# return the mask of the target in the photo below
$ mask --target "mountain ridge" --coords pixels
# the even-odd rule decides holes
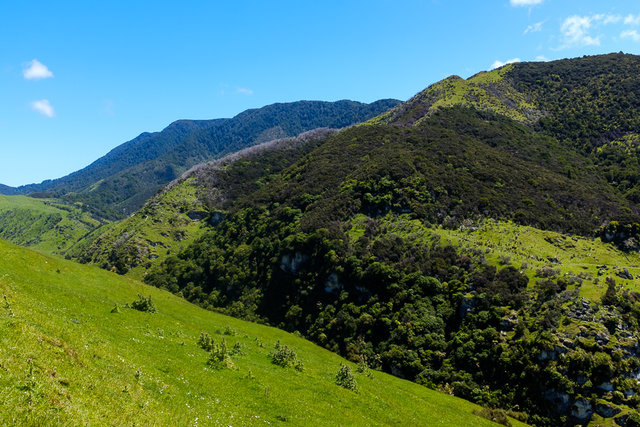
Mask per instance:
[[[163,185],[175,178],[193,165],[271,138],[268,133],[271,128],[277,137],[293,136],[305,131],[322,127],[344,127],[370,118],[386,110],[400,101],[382,100],[367,104],[344,100],[335,102],[313,101],[303,101],[275,104],[242,112],[230,119],[217,119],[200,121],[182,120],[174,122],[158,133],[145,133],[117,147],[87,167],[61,178],[14,188],[2,186],[0,192],[17,194],[34,193],[43,193],[66,200],[71,203],[81,203],[95,215],[115,219],[132,212]]]

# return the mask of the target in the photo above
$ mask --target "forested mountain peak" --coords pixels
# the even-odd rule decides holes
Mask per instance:
[[[439,109],[454,106],[471,107],[480,111],[488,111],[503,115],[522,123],[537,126],[556,136],[567,137],[573,128],[578,128],[576,121],[582,120],[588,130],[588,134],[570,134],[576,144],[585,137],[591,137],[593,143],[598,145],[598,139],[611,135],[617,135],[637,128],[637,110],[640,104],[638,69],[640,65],[640,56],[618,53],[544,62],[523,62],[509,64],[487,72],[481,72],[467,79],[451,76],[430,86],[410,99],[371,121],[404,125],[418,125]],[[596,129],[604,131],[598,135]]]

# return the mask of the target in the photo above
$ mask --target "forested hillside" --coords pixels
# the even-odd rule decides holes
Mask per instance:
[[[51,253],[63,254],[70,250],[75,244],[105,224],[104,222],[91,216],[77,206],[70,206],[57,200],[47,199],[37,199],[24,196],[0,196],[0,238],[23,246],[27,246],[44,252]]]
[[[339,423],[345,425],[434,424],[492,426],[491,418],[508,419],[503,411],[492,411],[451,396],[435,392],[388,375],[359,367],[301,338],[267,326],[254,324],[203,310],[170,294],[108,272],[45,255],[0,241],[0,396],[0,425],[180,425],[261,424],[324,425]]]
[[[210,227],[223,219],[229,206],[242,195],[251,193],[265,183],[261,179],[282,170],[314,149],[330,135],[338,131],[327,129],[317,129],[292,138],[279,139],[256,145],[208,163],[193,168],[153,197],[136,213],[116,224],[98,236],[91,236],[66,253],[84,263],[93,263],[108,269],[114,268],[118,273],[129,273],[141,278],[148,267],[164,259],[168,255],[188,245]]]
[[[197,163],[217,158],[246,147],[278,138],[295,136],[305,131],[323,127],[342,128],[374,117],[397,104],[396,100],[382,100],[369,104],[347,101],[330,102],[302,101],[285,104],[275,104],[258,109],[248,110],[232,118],[200,121],[182,120],[173,123],[161,132],[142,134],[133,140],[123,144],[85,168],[62,178],[16,188],[0,187],[0,193],[16,194],[45,193],[49,196],[62,198],[70,203],[81,203],[84,209],[95,215],[111,219],[121,218],[134,211],[163,186]]]
[[[608,101],[629,84],[626,74],[638,59],[623,54],[539,64],[515,64],[462,81],[447,79],[378,118],[327,137],[304,156],[280,170],[267,167],[274,152],[236,161],[225,168],[200,168],[201,195],[232,176],[231,196],[207,209],[209,224],[195,242],[151,266],[144,280],[211,309],[297,331],[325,347],[373,367],[486,405],[524,411],[534,425],[573,424],[615,418],[620,423],[638,421],[638,337],[637,289],[638,258],[604,242],[588,239],[631,230],[638,221],[638,208],[629,190],[613,177],[617,164],[609,154],[634,156],[634,120],[574,122],[584,129],[563,136],[548,123],[573,117],[570,107],[577,104],[606,116]],[[581,93],[580,84],[563,79],[564,69],[595,79],[600,92],[597,98],[580,97],[563,109],[541,101],[554,93],[545,79],[558,80],[572,96]],[[517,74],[538,75],[529,90]],[[500,248],[481,242],[500,232]],[[512,221],[513,226],[494,229],[493,221]],[[625,250],[634,249],[627,233]],[[547,236],[534,230],[556,232]],[[633,159],[625,163],[632,171]]]

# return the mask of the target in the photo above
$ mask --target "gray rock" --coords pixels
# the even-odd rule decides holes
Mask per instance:
[[[209,223],[213,226],[215,226],[219,224],[219,223],[223,221],[226,215],[224,213],[215,211],[211,214],[211,218],[209,219]]]
[[[283,271],[296,275],[297,275],[299,271],[302,266],[309,258],[308,256],[303,254],[297,251],[294,255],[284,254],[281,260],[280,267]]]
[[[571,407],[570,415],[581,422],[585,422],[589,421],[593,413],[593,408],[591,404],[587,399],[583,398],[578,398]]]
[[[596,413],[604,418],[611,418],[621,412],[621,409],[614,406],[610,404],[604,403],[600,403],[596,405]]]
[[[204,211],[188,211],[187,216],[193,221],[199,221],[205,219],[209,215],[208,212]]]
[[[343,288],[340,282],[336,273],[331,273],[328,277],[325,283],[325,292],[330,293],[336,293]]]
[[[544,396],[545,400],[546,400],[555,407],[556,412],[560,414],[566,413],[569,407],[570,398],[568,394],[552,389],[545,391]]]
[[[605,345],[609,343],[610,338],[608,333],[604,332],[600,332],[596,334],[595,339],[597,343],[601,345]]]
[[[621,278],[628,280],[633,280],[634,276],[629,272],[627,268],[623,268],[623,270],[621,271],[616,272],[616,275]]]
[[[598,389],[608,392],[610,392],[614,390],[613,384],[610,382],[605,382],[597,386]]]

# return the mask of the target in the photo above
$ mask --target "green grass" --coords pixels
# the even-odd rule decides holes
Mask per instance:
[[[48,253],[63,253],[74,245],[87,234],[99,227],[102,223],[83,211],[78,207],[64,204],[52,199],[37,199],[24,196],[6,196],[0,195],[0,238]]]
[[[0,292],[7,298],[0,301],[0,417],[0,424],[57,425],[77,424],[252,425],[286,422],[295,425],[491,425],[488,421],[472,414],[478,407],[470,403],[379,372],[374,372],[372,379],[356,372],[359,394],[342,388],[334,383],[342,358],[295,336],[270,327],[249,323],[200,309],[171,294],[94,267],[76,264],[0,241]],[[208,332],[219,344],[224,337],[229,348],[239,342],[243,354],[232,357],[233,369],[213,369],[207,365],[208,354],[196,344],[201,332]],[[271,364],[268,354],[278,340],[294,350],[304,365],[304,372]],[[157,313],[140,312],[123,306],[134,301],[139,293],[151,297],[157,308]],[[110,312],[117,303],[120,307],[117,313]]]
[[[84,262],[90,262],[110,269],[114,259],[120,260],[123,264],[118,266],[120,272],[127,272],[130,277],[141,279],[149,266],[155,262],[160,262],[170,254],[181,250],[201,234],[207,218],[191,219],[188,214],[195,212],[206,215],[206,209],[198,199],[194,179],[190,178],[178,185],[168,187],[145,204],[145,206],[131,216],[107,228],[83,241],[69,252],[72,257],[80,259]]]
[[[464,247],[484,250],[486,259],[495,264],[510,264],[525,269],[533,284],[537,278],[536,271],[545,267],[559,270],[561,275],[568,278],[581,277],[580,295],[592,300],[599,300],[606,290],[605,277],[611,276],[619,283],[634,291],[640,291],[640,279],[629,280],[620,278],[615,274],[625,268],[636,278],[640,273],[640,253],[624,253],[611,244],[604,243],[600,240],[568,235],[519,225],[509,222],[485,221],[474,231],[437,230],[443,239]]]
[[[581,296],[598,302],[607,288],[605,277],[611,276],[619,283],[633,291],[640,292],[640,279],[625,280],[615,274],[626,268],[636,278],[640,273],[640,253],[636,252],[624,253],[614,246],[595,239],[569,235],[515,224],[511,222],[489,220],[456,229],[435,228],[427,228],[419,221],[402,217],[396,218],[387,217],[381,221],[387,232],[405,236],[410,234],[421,235],[426,239],[440,238],[441,243],[453,245],[462,249],[480,251],[489,263],[497,266],[512,265],[525,271],[530,280],[530,287],[538,280],[536,271],[546,267],[559,270],[559,274],[568,278],[579,277],[583,282],[579,285]],[[351,239],[355,240],[364,234],[364,215],[359,215],[352,223],[350,234]]]
[[[467,79],[463,79],[458,76],[451,76],[432,85],[416,95],[408,101],[364,123],[366,125],[381,123],[391,123],[398,120],[402,123],[406,121],[418,125],[426,121],[431,114],[439,109],[456,106],[472,107],[482,111],[491,111],[508,117],[516,121],[524,123],[532,123],[540,117],[539,108],[530,102],[525,95],[514,88],[511,81],[504,78],[514,67],[513,63],[503,67],[487,72],[481,72]]]

